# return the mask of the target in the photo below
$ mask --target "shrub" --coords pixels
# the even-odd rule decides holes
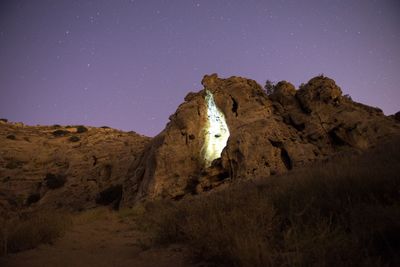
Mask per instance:
[[[113,207],[116,209],[120,208],[119,207],[120,201],[122,197],[123,190],[122,185],[113,185],[100,192],[96,198],[96,203],[102,205],[108,205],[114,203]]]
[[[1,224],[0,239],[0,249],[1,247],[0,255],[9,252],[17,252],[34,248],[40,244],[45,243],[51,243],[64,234],[67,227],[70,224],[71,220],[69,215],[58,212],[41,212],[28,215],[23,219],[21,218],[12,220],[7,223],[4,220]]]
[[[77,136],[71,136],[69,139],[70,142],[76,142],[80,141],[80,138]]]
[[[61,137],[69,134],[70,132],[66,130],[63,130],[59,129],[61,130],[56,130],[51,133],[56,137]]]
[[[67,179],[66,180],[66,176],[57,174],[47,173],[45,178],[46,186],[51,189],[56,189],[62,187],[65,183]]]
[[[3,214],[0,214],[1,215],[0,222],[0,256],[7,254],[7,230],[6,225],[7,227],[5,216],[3,218]]]
[[[14,159],[10,159],[10,160],[6,165],[5,167],[8,169],[13,169],[20,168],[24,163],[21,161]]]
[[[88,131],[89,130],[85,127],[81,125],[76,127],[77,131],[77,133],[83,133]]]
[[[29,196],[27,199],[26,203],[28,206],[39,201],[41,197],[39,193],[34,193],[30,195]]]
[[[265,91],[267,95],[270,95],[274,93],[276,85],[275,84],[275,83],[270,80],[267,80],[264,86]]]
[[[348,100],[352,101],[352,98],[350,94],[346,94],[342,96],[344,97],[344,98]]]
[[[8,134],[6,138],[12,140],[16,140],[16,136],[14,134],[10,134],[9,136]]]

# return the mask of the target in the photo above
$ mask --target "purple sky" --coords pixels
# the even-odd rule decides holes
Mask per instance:
[[[82,124],[96,126],[108,126],[125,130],[133,130],[143,134],[153,136],[163,129],[169,118],[189,91],[199,91],[202,87],[200,83],[203,75],[216,72],[222,77],[243,76],[254,79],[263,85],[267,78],[274,81],[286,80],[298,85],[321,73],[335,79],[346,95],[350,94],[354,100],[382,108],[387,115],[400,110],[400,1],[342,0],[287,1],[225,0],[194,1],[186,0],[98,0],[94,1],[76,0],[0,0],[0,117],[29,124]]]

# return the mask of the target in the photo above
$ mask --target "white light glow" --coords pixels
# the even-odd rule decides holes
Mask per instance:
[[[211,92],[207,90],[205,99],[207,106],[207,120],[205,128],[205,141],[202,150],[204,157],[205,163],[207,167],[211,165],[212,161],[216,159],[221,157],[221,153],[227,143],[230,134],[225,118],[224,114],[219,110],[214,101],[213,96]]]

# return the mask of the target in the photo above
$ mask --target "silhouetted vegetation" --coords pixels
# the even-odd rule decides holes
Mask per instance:
[[[6,138],[12,140],[16,140],[16,136],[13,134],[9,134],[11,135],[7,135]]]
[[[80,138],[79,137],[74,135],[75,136],[71,136],[68,140],[71,142],[76,142],[80,141]]]
[[[39,193],[34,193],[30,195],[29,196],[27,199],[26,203],[28,206],[39,201],[41,196],[40,195]]]
[[[0,118],[0,121],[7,123],[8,121],[8,119],[2,118]]]
[[[54,212],[42,212],[31,214],[25,214],[19,218],[16,218],[10,221],[0,220],[0,255],[6,254],[12,252],[17,252],[33,248],[43,243],[51,243],[56,239],[63,235],[67,227],[70,223],[70,218],[68,215],[52,211]]]
[[[104,190],[99,193],[96,199],[96,203],[102,205],[106,205],[113,204],[113,209],[118,209],[122,196],[123,190],[122,185],[113,185]]]
[[[80,125],[76,127],[77,131],[77,133],[83,133],[88,131],[88,129],[84,126]]]
[[[352,99],[351,95],[347,94],[343,95],[343,97],[351,101],[352,101]]]
[[[56,130],[52,132],[53,136],[57,137],[61,137],[69,134],[70,132],[66,130],[64,130],[58,129],[60,130]]]
[[[398,112],[393,115],[396,120],[399,121],[400,121],[400,112]]]
[[[61,187],[65,184],[66,180],[66,177],[63,175],[48,173],[45,178],[46,186],[51,189],[56,189]]]
[[[264,88],[267,95],[270,95],[274,93],[275,87],[275,83],[269,80],[268,79],[265,83]]]
[[[153,241],[157,244],[167,244],[177,242],[187,243],[197,257],[225,266],[400,266],[400,175],[400,140],[358,157],[340,159],[301,170],[293,171],[283,176],[275,176],[256,183],[244,183],[233,186],[224,191],[212,193],[206,196],[190,197],[179,202],[163,201],[147,203],[137,220],[142,228],[154,234]]]
[[[8,163],[7,163],[5,167],[8,169],[14,169],[22,167],[23,164],[25,164],[21,161],[14,159],[10,159]]]

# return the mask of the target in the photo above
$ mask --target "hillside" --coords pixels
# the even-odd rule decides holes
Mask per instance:
[[[29,216],[21,222],[14,222],[10,229],[8,242],[11,253],[37,244],[37,230],[45,233],[42,240],[48,243],[37,248],[0,258],[0,265],[5,267],[24,266],[135,266],[139,267],[162,266],[310,266],[398,266],[400,262],[400,180],[398,174],[400,170],[400,139],[389,139],[374,148],[368,149],[362,154],[351,156],[344,154],[328,162],[319,162],[311,168],[302,168],[266,179],[254,179],[246,181],[238,181],[229,187],[177,201],[167,200],[149,201],[115,211],[99,208],[73,214],[46,214]],[[60,224],[64,226],[66,220],[68,225],[64,236],[60,237]]]
[[[104,191],[110,195],[122,195],[122,183],[131,163],[141,152],[150,139],[132,132],[128,133],[115,130],[107,127],[101,128],[78,126],[26,126],[20,123],[8,123],[0,120],[0,215],[7,211],[15,211],[34,208],[38,206],[43,209],[56,209],[81,210],[94,207],[99,203],[111,204],[116,198],[108,200],[106,193],[102,199],[100,193]]]
[[[132,251],[148,260],[132,260],[128,254],[121,256],[121,265],[156,266],[157,262],[145,250],[156,251],[154,255],[170,255],[179,262],[163,258],[171,266],[189,264],[187,258],[194,255],[213,264],[235,266],[330,266],[339,261],[343,266],[396,265],[399,246],[399,165],[400,124],[399,113],[386,117],[380,109],[352,101],[332,79],[322,76],[315,77],[297,89],[288,82],[282,81],[271,87],[268,92],[254,81],[240,77],[220,78],[214,74],[203,77],[203,90],[187,95],[162,132],[153,138],[105,127],[71,126],[32,126],[0,120],[0,255],[34,248],[43,243],[61,242],[40,251],[35,250],[5,258],[9,265],[24,263],[23,257],[31,257],[39,266],[53,264],[46,257],[55,248],[62,259],[76,256],[71,242],[82,245],[81,260],[74,263],[81,266],[115,263],[112,251]],[[74,224],[76,217],[96,211],[102,205],[114,210],[107,218],[89,220],[87,225]],[[90,235],[105,236],[100,241],[114,240],[105,254]],[[82,233],[92,226],[97,230],[79,240],[73,231]],[[157,247],[182,243],[177,253]],[[121,243],[126,241],[125,230],[137,243],[132,247]],[[99,257],[83,257],[94,252],[103,256],[103,262],[98,262]],[[146,236],[143,240],[137,237],[140,232]],[[102,223],[110,228],[96,228]]]
[[[189,93],[173,115],[163,131],[153,139],[131,132],[127,133],[105,127],[100,128],[80,126],[26,126],[20,123],[10,123],[0,120],[0,207],[1,211],[42,208],[63,209],[79,211],[101,205],[112,205],[117,209],[122,201],[122,205],[131,205],[144,199],[180,199],[188,195],[198,194],[237,180],[244,180],[277,175],[343,154],[359,153],[388,139],[400,135],[400,124],[396,116],[385,116],[380,109],[357,103],[342,95],[342,91],[332,79],[322,76],[315,77],[298,89],[284,80],[274,86],[272,94],[267,95],[264,89],[254,81],[240,77],[220,78],[215,74],[203,78],[204,89],[196,93]]]

